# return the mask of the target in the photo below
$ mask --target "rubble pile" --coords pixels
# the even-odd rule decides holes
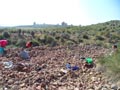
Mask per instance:
[[[69,47],[67,46],[63,46],[51,47],[39,46],[28,49],[29,53],[31,58],[30,61],[26,61],[21,59],[18,54],[20,52],[20,48],[12,49],[9,50],[6,57],[0,57],[0,88],[3,88],[7,90],[117,90],[118,88],[118,86],[114,85],[113,84],[109,82],[103,77],[102,72],[96,71],[96,65],[95,65],[91,68],[86,68],[85,66],[85,62],[84,58],[89,57],[91,57],[93,60],[95,64],[96,62],[98,57],[102,56],[108,52],[108,49],[102,48],[103,47],[89,45],[83,46],[74,45]],[[71,65],[75,65],[79,67],[79,70],[69,70],[65,68],[66,63],[71,63]],[[13,66],[9,67],[10,68],[5,68],[4,64],[1,62],[7,62],[9,61],[13,62]]]

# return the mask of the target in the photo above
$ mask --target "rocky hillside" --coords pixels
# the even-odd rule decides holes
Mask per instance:
[[[102,63],[105,62],[104,66],[100,67],[99,67],[97,63],[99,59],[99,57],[102,57],[111,53],[111,45],[120,43],[120,21],[118,20],[114,20],[112,21],[86,26],[69,26],[65,27],[37,28],[4,28],[0,29],[0,40],[2,39],[6,39],[8,40],[8,44],[6,48],[4,48],[8,51],[6,56],[2,57],[0,57],[0,90],[119,90],[120,84],[118,83],[113,83],[110,79],[106,78],[103,72],[105,72],[105,68],[104,67],[105,65],[112,66],[113,70],[118,73],[120,69],[118,64],[115,63],[119,62],[119,53],[115,59],[115,54],[113,58],[114,63],[113,64],[111,59],[107,59],[104,61],[102,59]],[[30,52],[29,53],[31,58],[30,61],[26,61],[20,58],[18,55],[21,49],[21,47],[25,47],[25,45],[27,41],[32,41],[33,43],[33,48],[26,50]],[[90,57],[93,59],[94,63],[93,67],[86,67],[85,60],[86,57]],[[72,66],[76,66],[79,67],[79,70],[69,70],[65,67],[67,63],[71,63]],[[10,67],[5,66],[5,63],[10,63]],[[109,61],[111,65],[105,64],[109,62],[107,60],[109,60]],[[115,65],[118,68],[114,68]]]
[[[26,42],[31,40],[33,42],[34,46],[44,46],[44,45],[48,46],[52,46],[52,47],[60,45],[70,45],[79,44],[81,43],[85,45],[90,44],[95,44],[101,46],[107,47],[107,48],[111,47],[111,43],[112,45],[119,42],[120,42],[120,21],[118,20],[114,20],[112,21],[111,21],[103,23],[95,24],[87,26],[75,26],[59,27],[41,28],[8,28],[0,29],[0,39],[7,39],[9,42],[9,47],[24,47]]]
[[[15,48],[9,49],[9,52],[8,52],[6,57],[0,57],[0,64],[1,62],[0,69],[0,89],[4,88],[4,90],[118,90],[118,85],[113,83],[106,79],[102,73],[103,70],[99,68],[96,68],[96,63],[99,57],[107,54],[109,50],[95,45],[83,45],[85,46],[79,45],[73,45],[69,47],[62,46],[52,47],[47,47],[43,46],[33,47],[34,48],[28,50],[31,57],[30,61],[28,61],[22,60],[19,56],[18,58],[18,53],[20,50],[20,48]],[[85,60],[82,58],[85,57],[91,57],[93,60],[95,65],[93,67],[89,68],[85,67]],[[66,63],[71,63],[72,66],[77,65],[79,68],[79,70],[69,70],[65,68]],[[3,63],[7,61],[11,61],[13,62],[13,66],[10,68],[5,68],[5,67]]]

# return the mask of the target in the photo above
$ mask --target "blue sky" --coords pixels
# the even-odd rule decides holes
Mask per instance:
[[[0,0],[0,26],[5,26],[24,25],[30,25],[34,23],[32,22],[35,22],[39,24],[45,23],[48,24],[61,24],[62,21],[64,21],[69,24],[78,25],[88,25],[97,23],[104,22],[112,20],[120,20],[120,0]]]
[[[120,20],[120,0],[82,0],[81,4],[83,4],[82,8],[84,9],[87,14],[88,20],[89,21],[88,24],[91,23],[103,22],[111,20]]]

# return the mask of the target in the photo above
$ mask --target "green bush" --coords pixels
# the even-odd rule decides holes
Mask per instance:
[[[60,36],[56,36],[55,39],[58,40],[60,39]]]
[[[3,37],[8,38],[10,38],[10,36],[9,32],[5,32],[7,31],[3,32]]]
[[[35,35],[34,31],[31,31],[31,34],[34,39]]]
[[[69,40],[70,41],[66,41],[66,45],[68,45],[69,46],[74,44],[74,42],[73,42]]]
[[[101,64],[106,65],[108,69],[109,69],[115,73],[119,73],[115,71],[118,71],[117,69],[119,69],[120,70],[120,67],[119,66],[120,66],[119,57],[120,56],[120,52],[117,53],[114,53],[113,55],[107,57],[105,57],[103,59],[102,58],[100,62],[101,62]],[[115,70],[116,69],[116,70]]]
[[[106,67],[107,71],[108,71],[110,72],[105,72],[113,78],[111,79],[118,79],[119,81],[120,79],[119,79],[120,77],[119,78],[117,77],[120,76],[120,53],[120,49],[117,49],[119,50],[110,55],[105,56],[100,58],[98,62],[101,64],[101,65]],[[113,74],[114,76],[115,77],[112,76]],[[109,53],[110,53],[110,52],[109,51]]]
[[[0,35],[0,39],[3,39],[4,38],[3,35]]]
[[[46,35],[45,38],[45,43],[48,44],[52,43],[55,39],[53,38],[55,37],[49,36]]]
[[[59,42],[61,42],[59,43],[63,45],[65,43],[65,39],[64,38],[60,38]]]
[[[65,39],[70,39],[70,35],[67,33],[62,33],[61,36],[62,37]]]
[[[96,40],[99,40],[102,41],[106,39],[102,36],[96,36]]]
[[[99,46],[103,46],[104,43],[101,41],[96,41],[96,45]]]
[[[34,47],[35,46],[39,46],[39,41],[35,39],[32,40],[33,46]]]
[[[45,45],[51,46],[52,47],[57,45],[57,41],[53,36],[49,36],[45,35]]]
[[[16,46],[22,47],[26,47],[26,41],[27,40],[19,39],[16,44]]]
[[[16,33],[16,31],[15,30],[11,30],[8,32],[12,33]]]
[[[56,43],[58,42],[54,40],[55,41],[53,41],[48,45],[52,47],[53,47],[59,44]]]
[[[18,41],[16,40],[12,40],[14,39],[10,40],[10,44],[15,45],[16,45]]]
[[[78,42],[81,43],[84,41],[82,39],[78,39]]]
[[[22,33],[21,29],[18,29],[18,36],[21,36],[21,31]]]
[[[87,35],[83,35],[84,40],[85,39],[89,39],[89,36]]]

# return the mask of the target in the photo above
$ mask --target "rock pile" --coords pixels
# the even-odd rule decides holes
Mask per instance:
[[[7,53],[7,57],[0,57],[0,62],[12,61],[13,63],[13,67],[11,68],[4,68],[4,66],[1,62],[0,69],[0,87],[5,89],[6,87],[6,90],[116,90],[119,88],[115,85],[114,85],[106,80],[103,76],[101,72],[98,72],[94,69],[97,67],[89,68],[84,67],[85,62],[83,57],[89,57],[93,58],[94,62],[96,62],[97,58],[105,54],[105,53],[109,50],[101,47],[89,45],[84,46],[80,46],[74,45],[75,46],[67,47],[63,46],[53,47],[44,47],[38,46],[40,47],[34,47],[30,50],[29,51],[30,57],[31,55],[31,60],[29,61],[22,60],[18,55],[17,53],[21,50],[17,48],[15,49],[10,49],[8,55]],[[72,65],[76,65],[81,69],[77,70],[73,71],[74,70],[67,70],[65,66],[69,61]]]

